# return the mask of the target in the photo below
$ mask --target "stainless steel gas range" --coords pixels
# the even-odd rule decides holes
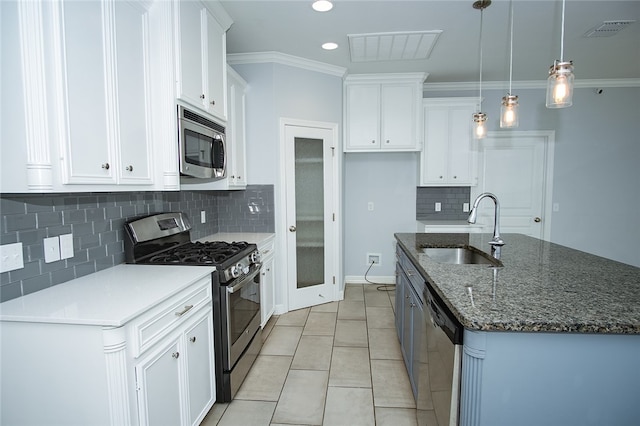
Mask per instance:
[[[212,276],[214,347],[215,347],[216,397],[218,402],[227,402],[232,400],[254,362],[262,346],[260,319],[260,255],[255,244],[244,242],[192,242],[190,234],[191,225],[186,215],[178,212],[171,212],[152,215],[132,220],[125,224],[125,259],[127,263],[136,264],[179,265],[200,265],[215,266],[217,270]]]

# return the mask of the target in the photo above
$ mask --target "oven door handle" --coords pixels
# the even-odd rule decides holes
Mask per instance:
[[[261,267],[261,263],[257,263],[259,264],[256,264],[256,269],[250,274],[243,278],[241,282],[235,285],[231,286],[227,286],[227,291],[230,295],[238,291],[242,288],[246,286],[249,282],[251,282],[254,276],[259,273]]]

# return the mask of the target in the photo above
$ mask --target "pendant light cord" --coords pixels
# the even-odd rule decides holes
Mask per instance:
[[[561,42],[560,46],[561,46],[560,58],[560,62],[564,62],[564,33],[565,27],[564,29],[565,23],[565,0],[563,0],[562,5],[562,15],[561,38]]]
[[[510,3],[510,53],[509,76],[509,91],[508,95],[512,95],[512,74],[513,52],[513,0],[511,0]]]
[[[483,14],[484,8],[481,8],[480,11],[481,16],[480,21],[480,25],[479,48],[479,104],[479,112],[482,112],[482,80],[483,58],[482,42],[483,26]]]

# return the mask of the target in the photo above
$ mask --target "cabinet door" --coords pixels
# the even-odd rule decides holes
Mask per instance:
[[[215,397],[215,381],[213,367],[214,359],[213,346],[212,314],[210,310],[209,313],[201,319],[191,328],[187,330],[185,348],[186,348],[189,406],[189,424],[194,425],[198,425],[213,404]]]
[[[269,256],[264,259],[261,271],[261,284],[262,288],[261,291],[261,325],[264,327],[274,312],[275,308],[275,292],[274,273],[273,269],[274,263],[274,256]]]
[[[151,168],[151,143],[150,136],[151,128],[150,115],[149,84],[147,72],[149,68],[149,50],[148,13],[139,3],[115,2],[116,48],[116,63],[118,99],[118,119],[119,126],[118,145],[120,149],[120,163],[118,169],[120,183],[141,184],[152,183]]]
[[[62,32],[55,35],[63,54],[56,59],[65,84],[59,123],[64,151],[63,183],[95,183],[106,184],[115,183],[114,161],[115,157],[111,143],[114,136],[110,124],[114,119],[114,103],[115,89],[112,84],[113,51],[110,46],[110,3],[94,2],[68,2],[60,3],[55,15]]]
[[[415,86],[410,84],[383,84],[381,90],[382,95],[381,130],[381,139],[380,147],[383,149],[406,149],[415,148],[417,144],[416,135],[416,113]]]
[[[376,149],[380,147],[379,130],[380,104],[380,84],[371,84],[369,85],[350,85],[346,86],[347,111],[347,130],[348,128],[346,147],[348,149]]]
[[[425,143],[422,156],[423,167],[422,176],[423,182],[430,183],[445,183],[446,179],[447,167],[448,138],[449,118],[448,110],[444,108],[427,107],[424,109],[425,117],[424,123],[425,127]]]
[[[230,169],[228,172],[229,186],[238,189],[246,188],[246,160],[245,119],[245,104],[246,98],[244,82],[237,78],[231,70],[228,74],[228,108],[227,139],[228,143],[231,147],[231,153]]]
[[[449,181],[453,183],[468,184],[475,184],[472,180],[472,173],[473,169],[472,165],[473,151],[471,146],[470,123],[474,108],[469,106],[465,107],[453,107],[449,112],[449,134],[448,171]]]
[[[403,356],[407,370],[411,375],[411,371],[412,361],[411,363],[412,349],[411,345],[412,339],[412,331],[413,327],[412,322],[412,302],[410,285],[406,276],[403,271],[403,283],[404,291],[402,304],[403,306],[403,316],[402,339],[402,343],[401,347]]]
[[[227,116],[226,101],[226,33],[210,12],[206,11],[206,26],[205,30],[206,38],[206,60],[207,68],[205,84],[204,99],[207,111],[221,119],[226,120]]]
[[[403,273],[399,263],[396,263],[396,276],[395,299],[395,322],[397,334],[400,342],[402,345],[402,334],[404,314],[404,293],[405,289],[404,284]]]
[[[177,29],[179,42],[177,48],[177,67],[178,97],[194,105],[202,106],[205,96],[203,88],[203,65],[204,47],[203,43],[204,35],[204,23],[206,10],[199,1],[176,1],[178,13]]]
[[[182,424],[181,413],[180,374],[181,352],[180,354],[178,338],[163,349],[153,353],[143,359],[136,367],[136,374],[138,385],[138,402],[140,421],[140,425],[177,425]]]
[[[413,293],[412,322],[413,329],[412,332],[411,367],[410,372],[410,380],[413,392],[415,397],[417,393],[419,382],[420,366],[423,346],[421,341],[426,338],[424,310],[421,300]]]

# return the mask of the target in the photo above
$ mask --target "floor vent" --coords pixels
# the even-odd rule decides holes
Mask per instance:
[[[586,32],[583,37],[608,37],[612,36],[616,34],[620,31],[636,21],[634,20],[617,20],[613,21],[604,21]]]

